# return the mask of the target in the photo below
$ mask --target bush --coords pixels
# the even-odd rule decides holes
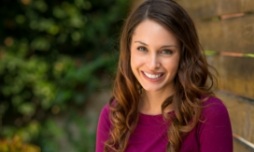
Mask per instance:
[[[36,146],[24,143],[23,142],[20,137],[16,136],[12,139],[6,140],[0,140],[0,151],[3,152],[40,152],[40,148]]]
[[[67,117],[75,125],[82,135],[81,139],[94,138],[94,133],[89,133],[86,129],[87,124],[81,122],[84,120],[80,114],[90,94],[107,84],[103,84],[101,80],[111,77],[107,74],[112,72],[115,66],[115,57],[117,45],[118,32],[128,8],[128,0],[109,0],[105,1],[95,0],[54,1],[46,0],[31,0],[9,1],[5,0],[0,2],[1,23],[0,40],[0,103],[0,138],[10,138],[18,135],[23,141],[33,143],[41,147],[42,151],[48,152],[59,151],[58,141],[61,136],[71,140],[70,135],[66,134],[67,124],[63,127],[56,123],[56,119]],[[69,141],[74,145],[83,146],[76,140]],[[87,151],[93,151],[93,147],[88,147],[81,149]],[[79,151],[78,146],[75,150]]]

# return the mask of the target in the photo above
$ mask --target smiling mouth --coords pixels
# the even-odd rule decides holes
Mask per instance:
[[[152,79],[158,79],[162,77],[163,75],[163,73],[155,74],[153,74],[142,71],[142,72],[147,78]]]

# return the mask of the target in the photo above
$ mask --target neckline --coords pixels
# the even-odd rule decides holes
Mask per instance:
[[[161,114],[153,114],[155,115],[151,114],[144,114],[146,113],[139,112],[140,117],[141,116],[148,117],[159,117],[163,116],[162,112]],[[174,110],[167,112],[167,114],[173,114],[174,112]]]
[[[144,125],[155,126],[168,124],[169,120],[168,122],[163,116],[163,114],[159,114],[153,115],[146,114],[139,112],[139,125]],[[174,115],[174,111],[171,111],[167,113],[169,116],[173,116]]]
[[[146,120],[153,119],[164,119],[163,116],[163,114],[157,114],[153,115],[149,114],[146,114],[139,112],[139,115],[140,119]],[[169,111],[171,112],[166,113],[171,116],[174,115],[174,111]]]

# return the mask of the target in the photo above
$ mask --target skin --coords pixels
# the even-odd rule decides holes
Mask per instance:
[[[141,101],[139,108],[140,112],[145,114],[156,115],[162,113],[161,106],[164,100],[170,95],[174,94],[174,79],[177,73],[180,57],[180,50],[179,43],[177,39],[172,32],[153,20],[146,19],[139,24],[136,28],[132,37],[131,46],[131,68],[134,75],[137,79],[143,88],[143,92]],[[165,110],[169,111],[174,110],[172,106]]]

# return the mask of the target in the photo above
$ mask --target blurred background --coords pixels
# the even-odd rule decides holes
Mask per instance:
[[[102,106],[109,100],[117,61],[118,49],[118,39],[123,22],[129,11],[142,0],[57,0],[1,0],[0,5],[0,152],[93,152],[95,144],[95,132],[99,113]],[[195,22],[202,45],[209,62],[218,70],[218,84],[216,88],[216,93],[224,102],[228,108],[230,114],[234,135],[234,152],[245,152],[254,151],[254,37],[254,0],[177,0],[190,14]]]
[[[209,62],[217,71],[218,84],[215,91],[217,96],[222,99],[228,109],[232,125],[234,140],[234,152],[254,152],[254,0],[192,0],[194,1],[187,0],[177,0],[189,13],[194,20],[197,28],[199,37],[204,50]]]
[[[96,123],[101,106],[109,100],[111,87],[111,83],[117,61],[118,43],[119,32],[131,4],[128,0],[41,0],[2,0],[0,3],[0,152],[94,152],[94,147]]]

